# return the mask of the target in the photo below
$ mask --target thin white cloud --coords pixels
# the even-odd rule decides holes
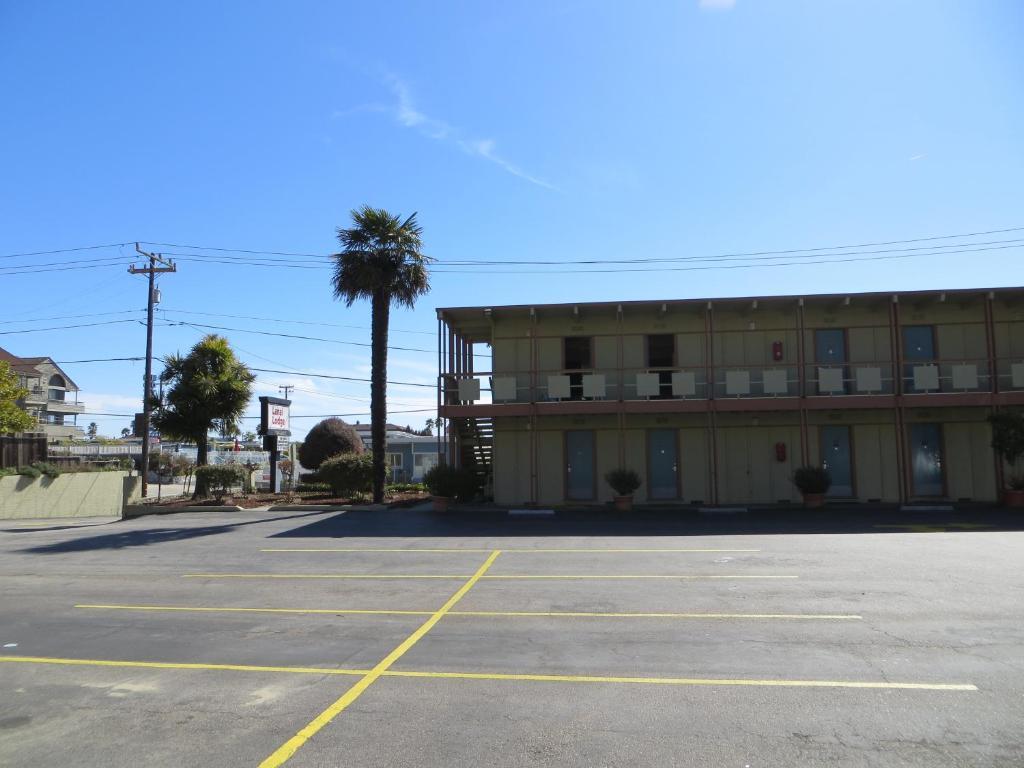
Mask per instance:
[[[496,145],[494,139],[465,137],[462,131],[444,121],[428,116],[416,107],[408,85],[398,77],[390,74],[386,79],[396,99],[396,103],[393,109],[395,118],[400,125],[416,130],[426,137],[436,140],[451,141],[466,154],[483,159],[497,166],[510,174],[537,186],[557,191],[555,186],[544,180],[525,171],[501,156],[496,151]]]
[[[737,0],[699,0],[699,8],[703,10],[720,11],[730,10],[734,8]]]
[[[917,154],[907,159],[912,162],[917,161],[925,158],[927,154],[921,153],[923,154]]]

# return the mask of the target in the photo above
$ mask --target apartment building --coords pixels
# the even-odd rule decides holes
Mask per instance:
[[[19,358],[0,347],[0,361],[8,362],[18,376],[19,384],[28,390],[28,395],[17,404],[35,419],[37,426],[33,431],[44,433],[50,442],[74,438],[83,438],[84,434],[77,424],[77,416],[84,412],[84,404],[78,402],[79,388],[63,370],[49,357]]]
[[[388,423],[386,427],[386,441],[388,476],[388,482],[396,483],[409,482],[421,482],[425,473],[438,463],[438,445],[436,437],[416,434],[407,428]],[[353,426],[367,450],[372,450],[371,425],[357,423]]]
[[[587,504],[609,502],[613,492],[602,479],[609,469],[628,466],[645,480],[635,497],[638,502],[721,505],[796,502],[801,498],[789,479],[801,464],[823,464],[834,478],[828,497],[839,501],[996,501],[1006,468],[995,458],[987,416],[996,408],[1024,406],[1024,288],[451,308],[438,309],[439,411],[447,426],[439,440],[451,461],[473,467],[491,478],[496,503]]]

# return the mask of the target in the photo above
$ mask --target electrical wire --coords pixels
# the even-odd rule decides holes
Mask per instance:
[[[362,347],[373,347],[370,342],[357,342],[306,336],[302,335],[243,329],[189,322],[185,321],[165,321],[170,325],[187,326],[199,329],[208,329],[248,333],[260,335],[287,338]],[[411,352],[418,352],[436,354],[436,350],[420,348],[410,348],[394,346],[388,346],[388,350]]]
[[[371,330],[366,326],[353,325],[282,318],[261,317],[185,310],[160,308],[156,311],[163,313],[199,315],[205,316],[252,320],[266,322],[274,322],[329,327],[363,330]],[[403,333],[434,336],[434,332],[426,331],[420,331],[389,328],[389,333]]]

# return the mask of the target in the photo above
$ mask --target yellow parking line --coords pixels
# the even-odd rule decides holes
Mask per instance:
[[[688,686],[750,686],[891,689],[950,691],[977,691],[977,687],[973,684],[929,683],[912,683],[868,681],[787,680],[783,679],[742,679],[675,678],[594,676],[576,675],[513,674],[490,673],[391,671],[384,673],[388,676],[419,678],[433,678],[581,683],[620,683]]]
[[[486,579],[497,580],[522,579],[658,579],[684,579],[688,580],[719,579],[798,579],[797,575],[757,575],[735,574],[607,574],[597,575],[583,574],[573,575],[550,574],[546,575],[496,575],[482,577]]]
[[[355,676],[367,674],[367,670],[303,667],[194,663],[151,662],[135,661],[82,659],[22,656],[0,656],[0,662],[59,665],[165,669],[186,670],[209,670],[254,672],[293,673]]]
[[[533,553],[758,553],[761,549],[723,549],[701,548],[620,548],[614,549],[592,548],[523,548],[521,549],[502,549],[503,554],[512,553],[520,554]],[[453,548],[265,548],[258,551],[266,553],[398,553],[406,552],[417,553],[475,553],[492,551],[487,549]]]
[[[377,677],[444,679],[460,679],[486,681],[511,681],[667,685],[684,686],[744,686],[924,690],[932,691],[978,691],[977,685],[961,683],[921,683],[907,682],[762,679],[740,678],[736,679],[571,675],[416,671],[387,669],[377,673]],[[307,667],[125,661],[19,656],[0,656],[0,663],[15,663],[126,668],[141,668],[187,670],[233,671],[263,673],[285,673],[368,677],[377,670],[365,670]],[[281,765],[282,761],[275,763],[264,761],[263,766]],[[304,738],[303,742],[316,732],[312,731]],[[356,699],[358,692],[345,705]]]
[[[500,550],[495,550],[468,580],[449,599],[444,605],[435,612],[415,631],[338,699],[261,763],[259,768],[275,768],[285,763],[303,744],[343,711],[423,637],[427,634],[434,625],[459,602],[488,570],[500,554]]]
[[[458,580],[470,578],[470,575],[398,574],[285,574],[263,573],[252,574],[238,573],[197,573],[195,574],[184,574],[183,578],[199,578],[224,579],[228,578],[247,579],[260,579],[264,578],[275,579],[435,579]]]
[[[734,613],[662,612],[586,612],[534,611],[463,611],[453,610],[448,612],[447,616],[478,617],[586,618],[664,618],[687,619],[712,619],[861,620],[862,616],[852,614]],[[118,610],[164,612],[254,613],[346,615],[432,615],[433,611],[402,610],[352,609],[278,608],[162,606],[106,604],[75,604],[76,609]]]
[[[788,619],[829,620],[861,620],[863,616],[848,614],[775,614],[709,613],[657,612],[503,612],[481,611],[452,611],[449,616],[502,617],[611,618],[663,618],[686,619]]]
[[[197,573],[183,574],[183,578],[231,579],[404,579],[443,579],[450,580],[471,578],[471,575],[431,574],[291,574],[269,573]],[[552,574],[550,575],[505,575],[483,576],[479,578],[490,580],[543,579],[575,579],[579,580],[598,579],[667,579],[690,580],[719,579],[798,579],[797,575],[693,574],[610,574],[592,575],[586,574],[570,575]]]
[[[162,612],[199,612],[222,613],[271,613],[294,614],[345,614],[386,615],[431,615],[435,612],[431,610],[386,610],[364,609],[300,609],[278,608],[222,607],[162,606],[105,604],[76,604],[74,608],[81,609],[120,610]]]

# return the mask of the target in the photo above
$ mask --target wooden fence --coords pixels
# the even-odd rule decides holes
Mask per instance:
[[[48,456],[47,451],[47,440],[45,436],[0,436],[0,468],[15,468],[21,466],[26,466],[37,461],[46,461]]]

